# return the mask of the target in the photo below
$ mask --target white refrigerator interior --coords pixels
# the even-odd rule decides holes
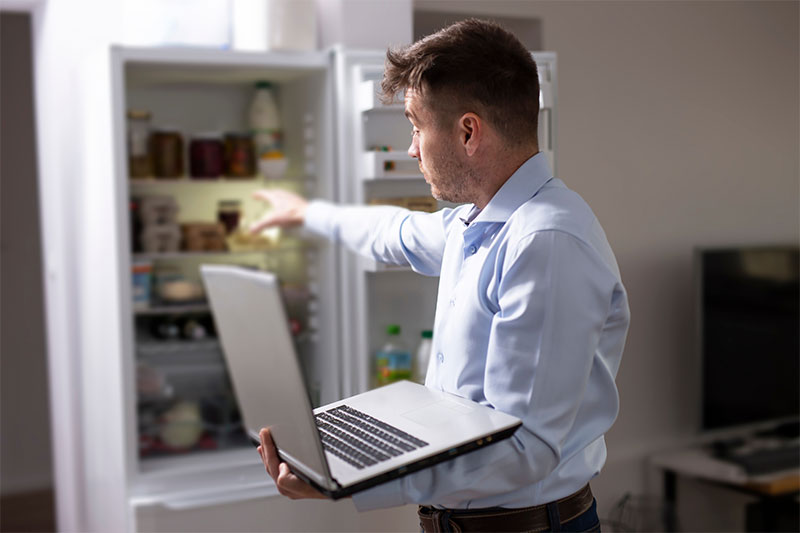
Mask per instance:
[[[116,196],[122,257],[120,263],[125,400],[119,411],[126,424],[126,482],[130,512],[127,530],[271,530],[415,528],[414,510],[404,509],[358,515],[349,501],[296,504],[280,497],[243,432],[207,302],[200,291],[198,265],[209,263],[235,264],[274,272],[279,276],[293,334],[314,406],[324,404],[376,386],[374,355],[383,342],[387,326],[396,323],[413,354],[423,331],[432,329],[438,279],[365,260],[326,242],[291,231],[273,232],[257,239],[248,238],[242,229],[266,210],[251,194],[259,188],[286,188],[310,197],[351,204],[392,204],[430,211],[446,205],[433,200],[414,160],[407,155],[411,129],[400,102],[383,106],[376,97],[385,53],[336,49],[324,52],[257,53],[169,48],[114,48],[111,61]],[[282,177],[265,177],[252,159],[243,171],[228,164],[247,151],[248,110],[257,82],[268,81],[280,114],[282,154],[288,163]],[[535,53],[542,84],[539,138],[542,150],[555,162],[556,86],[555,54]],[[223,164],[222,176],[202,178],[197,169]],[[139,169],[132,159],[145,145],[149,160]],[[136,143],[136,128],[143,120],[149,132]],[[102,442],[87,443],[87,453]]]
[[[332,81],[328,54],[250,54],[172,49],[115,49],[113,53],[119,208],[129,213],[120,240],[128,243],[120,277],[133,283],[123,288],[127,321],[125,350],[127,443],[130,500],[133,507],[152,506],[181,509],[277,494],[241,428],[237,408],[198,273],[199,264],[226,263],[278,273],[294,337],[314,405],[339,398],[339,366],[336,362],[339,326],[336,322],[336,250],[326,242],[304,239],[292,232],[271,233],[256,239],[247,236],[246,225],[263,214],[265,207],[251,196],[259,188],[284,188],[311,196],[332,199],[334,178],[332,143]],[[249,129],[248,110],[256,82],[269,81],[280,112],[282,153],[288,164],[283,176],[267,178],[261,174],[246,133]],[[149,121],[149,164],[137,169],[132,158],[139,147],[128,143],[130,122],[144,117]]]

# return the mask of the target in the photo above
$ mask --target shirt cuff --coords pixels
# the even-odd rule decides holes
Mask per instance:
[[[320,200],[313,200],[308,204],[304,219],[304,223],[303,228],[314,234],[334,240],[336,236],[333,222],[334,214],[336,207],[334,204]]]
[[[402,487],[402,478],[390,481],[364,491],[359,492],[353,495],[352,499],[358,511],[361,512],[378,509],[405,505]]]

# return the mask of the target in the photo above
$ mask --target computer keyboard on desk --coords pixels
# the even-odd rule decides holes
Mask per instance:
[[[789,445],[772,448],[766,448],[727,453],[718,458],[741,466],[748,475],[755,476],[796,469],[800,469],[800,442]]]

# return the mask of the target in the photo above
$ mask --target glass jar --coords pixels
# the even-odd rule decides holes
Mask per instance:
[[[239,225],[241,217],[241,202],[238,200],[220,200],[218,204],[218,221],[224,225],[226,233],[229,234],[235,232]]]
[[[224,146],[220,135],[211,133],[199,134],[191,139],[189,150],[190,166],[190,176],[194,179],[214,179],[219,177],[223,174],[224,168]]]
[[[183,176],[184,165],[183,164],[183,137],[177,130],[164,128],[153,132],[150,137],[150,146],[152,157],[153,175],[157,178],[179,178]]]
[[[251,134],[229,133],[225,137],[225,175],[230,178],[253,178],[256,172],[255,167],[255,152],[253,140]]]
[[[132,109],[127,111],[127,137],[129,174],[131,178],[143,178],[151,176],[151,166],[150,155],[148,147],[148,139],[150,132],[150,124],[151,112],[143,110],[134,110]]]

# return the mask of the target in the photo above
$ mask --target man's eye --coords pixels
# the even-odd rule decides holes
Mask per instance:
[[[413,137],[417,135],[418,135],[419,131],[418,129],[412,129],[412,133],[411,136]]]

